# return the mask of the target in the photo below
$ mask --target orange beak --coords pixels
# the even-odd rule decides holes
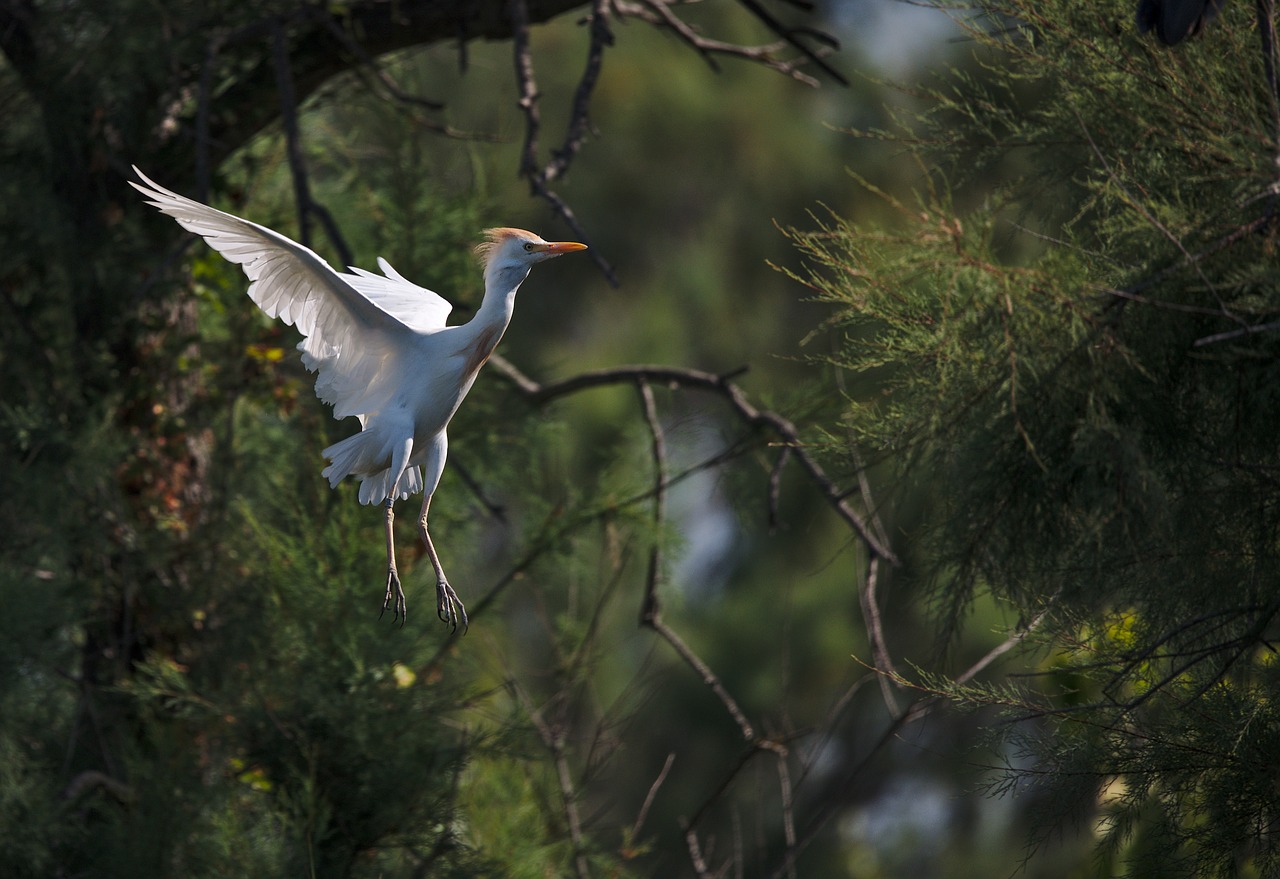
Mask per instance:
[[[545,246],[544,251],[551,255],[558,255],[587,249],[587,245],[576,242],[550,242]]]

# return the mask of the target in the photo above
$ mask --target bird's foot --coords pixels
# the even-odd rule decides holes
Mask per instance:
[[[390,567],[388,573],[387,588],[382,609],[379,615],[379,620],[389,607],[393,608],[393,622],[398,619],[403,626],[407,620],[407,602],[396,568]]]
[[[437,581],[437,592],[438,614],[440,619],[450,625],[455,632],[461,623],[464,635],[468,627],[468,618],[463,603],[446,580],[442,578]]]

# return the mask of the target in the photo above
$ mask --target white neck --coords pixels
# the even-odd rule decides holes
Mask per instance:
[[[500,335],[505,330],[513,315],[516,292],[529,273],[529,266],[510,266],[504,267],[492,266],[485,272],[485,291],[481,305],[468,325],[480,332],[497,329]]]

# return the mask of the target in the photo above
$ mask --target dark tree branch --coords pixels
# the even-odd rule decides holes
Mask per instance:
[[[330,16],[320,13],[318,9],[314,9],[313,13],[319,21],[348,52],[359,61],[360,68],[368,71],[386,90],[395,100],[406,105],[437,113],[445,108],[445,103],[407,93],[390,77],[374,57]]]
[[[654,384],[705,390],[721,396],[740,420],[753,427],[767,429],[781,442],[791,448],[792,454],[838,515],[855,531],[871,553],[893,564],[898,564],[897,556],[872,530],[863,517],[852,508],[843,491],[807,451],[794,425],[778,414],[753,406],[739,387],[725,377],[697,370],[655,365],[633,365],[581,373],[556,382],[540,384],[527,377],[498,354],[489,362],[520,391],[535,402],[541,403],[586,389],[644,380]]]
[[[656,404],[649,384],[641,378],[637,383],[645,418],[652,440],[652,452],[655,477],[653,500],[654,539],[651,544],[646,581],[640,616],[641,625],[648,625],[660,615],[660,605],[657,590],[662,571],[661,532],[665,518],[665,495],[667,483],[667,467],[665,438],[656,411]]]
[[[282,125],[286,143],[286,152],[293,182],[298,226],[299,242],[306,247],[311,247],[310,228],[310,213],[311,199],[305,162],[302,152],[297,115],[297,108],[283,23],[276,21],[272,36],[272,45]]]
[[[789,875],[797,859],[818,836],[827,824],[838,813],[842,799],[834,793],[850,789],[871,763],[874,757],[898,737],[905,728],[923,718],[945,701],[949,694],[915,687],[895,673],[892,677],[896,685],[925,693],[892,718],[889,724],[868,750],[852,763],[838,779],[828,786],[828,793],[819,798],[819,806],[810,817],[804,832],[784,854],[779,864],[769,873],[770,879],[783,879]],[[976,661],[954,678],[956,685],[967,683],[1039,628],[1048,614],[1051,603],[1025,626],[1014,631],[1005,640]],[[872,667],[870,673],[880,677],[886,673]]]
[[[642,624],[650,628],[667,642],[684,661],[692,668],[702,681],[715,694],[739,729],[744,740],[751,742],[755,737],[755,731],[749,720],[714,672],[683,640],[679,635],[662,620],[655,606],[653,613],[642,619]]]
[[[605,48],[614,44],[614,38],[609,25],[609,0],[595,0],[588,24],[590,36],[587,58],[583,72],[576,88],[565,138],[561,146],[554,150],[552,160],[543,168],[542,175],[548,183],[563,176],[580,150],[591,127],[589,122],[591,101],[599,78]]]
[[[823,59],[819,51],[808,46],[801,38],[806,37],[818,43],[827,51],[838,48],[838,42],[832,36],[807,27],[788,27],[776,18],[756,0],[739,0],[739,3],[756,17],[772,32],[777,34],[830,77],[842,85],[848,85],[848,81],[833,67]]]
[[[631,830],[631,840],[638,840],[649,811],[660,787],[664,782],[675,760],[675,753],[669,753],[662,769],[650,786]]]
[[[287,156],[294,188],[299,230],[299,241],[305,246],[311,246],[310,233],[310,219],[313,215],[319,219],[343,266],[350,266],[355,261],[330,211],[312,198],[309,186],[306,161],[303,152],[298,116],[298,112],[283,23],[277,22],[273,32],[273,53],[275,60],[283,130],[285,135]]]
[[[541,120],[538,104],[539,95],[528,35],[529,20],[526,0],[510,0],[513,37],[514,63],[519,97],[518,104],[525,116],[525,137],[521,155],[519,172],[529,183],[532,194],[546,201],[577,237],[588,243],[592,240],[568,204],[549,186],[550,181],[566,171],[573,156],[580,147],[585,134],[590,95],[596,81],[605,39],[612,40],[606,25],[592,27],[592,40],[586,69],[580,82],[565,143],[552,163],[542,167],[538,158]],[[616,272],[596,247],[588,252],[611,284],[618,286]],[[598,0],[597,6],[604,6],[602,0]]]
[[[877,589],[879,570],[879,558],[873,557],[869,560],[868,569],[863,586],[859,591],[859,595],[865,625],[876,669],[883,673],[878,676],[886,709],[891,717],[897,716],[900,710],[892,685],[892,677],[896,674],[884,634],[877,596]]]
[[[676,5],[668,0],[638,0],[638,2],[621,2],[614,5],[620,15],[641,20],[653,26],[671,31],[683,42],[699,54],[713,71],[720,72],[717,56],[736,58],[766,67],[804,84],[816,88],[820,81],[801,70],[801,61],[783,59],[778,54],[794,41],[786,36],[787,28],[777,32],[783,39],[770,44],[751,46],[727,42],[703,36],[692,26],[679,17],[671,8]],[[820,66],[842,84],[848,83],[825,62],[819,61]],[[822,41],[833,48],[837,42],[828,35],[821,33]],[[808,34],[820,35],[817,31],[805,29]],[[806,55],[817,55],[804,49]]]
[[[820,55],[836,45],[832,37],[813,28],[788,26],[753,0],[740,0],[742,7],[781,39],[768,46],[742,46],[703,37],[679,17],[679,0],[592,0],[586,21],[588,37],[586,59],[575,90],[564,136],[544,163],[540,158],[541,119],[538,110],[538,91],[529,39],[529,27],[584,4],[582,0],[511,0],[479,3],[462,0],[357,0],[332,9],[307,4],[285,18],[265,18],[203,41],[203,64],[187,66],[199,72],[193,83],[174,81],[155,102],[171,109],[165,125],[191,126],[190,136],[168,136],[152,167],[179,186],[194,173],[193,189],[206,201],[212,169],[278,118],[293,126],[290,147],[295,189],[304,184],[295,154],[297,109],[335,75],[350,71],[371,78],[371,86],[412,108],[434,114],[442,105],[407,93],[380,67],[379,57],[401,49],[450,41],[464,47],[473,39],[512,39],[519,104],[525,115],[526,129],[519,170],[534,196],[546,202],[578,239],[592,243],[584,225],[552,184],[565,177],[592,130],[590,112],[606,49],[614,43],[611,17],[632,17],[672,31],[714,65],[713,55],[736,56],[814,85],[816,80],[800,71],[799,64],[812,63],[841,84],[845,81]],[[6,0],[0,4],[0,48],[13,59],[26,59],[25,24],[35,7],[20,0]],[[305,241],[313,210],[340,251],[346,251],[335,224],[307,202],[299,202],[300,231]],[[280,30],[288,28],[289,99],[279,100],[282,84]],[[589,254],[612,285],[618,285],[616,272],[598,247]],[[431,118],[422,118],[424,124],[445,136],[467,136]],[[190,120],[179,117],[191,94],[196,98]],[[801,54],[798,60],[782,59],[777,53],[790,46]],[[126,177],[128,161],[119,160],[118,171]],[[215,83],[225,82],[214,99]],[[805,12],[813,11],[805,4],[794,4]]]

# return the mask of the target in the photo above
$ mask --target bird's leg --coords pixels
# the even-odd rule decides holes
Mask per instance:
[[[400,619],[402,627],[407,619],[407,603],[398,573],[395,560],[393,526],[394,520],[393,497],[388,497],[385,502],[386,516],[385,523],[388,569],[387,588],[382,609],[379,618],[383,615],[389,606],[393,606],[393,620]]]
[[[437,578],[437,596],[438,616],[455,630],[460,623],[465,634],[468,627],[468,619],[464,605],[448,582],[429,534],[428,525],[428,511],[432,493],[426,492],[418,521],[418,528]]]

